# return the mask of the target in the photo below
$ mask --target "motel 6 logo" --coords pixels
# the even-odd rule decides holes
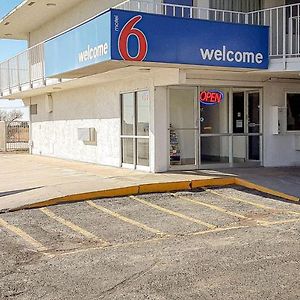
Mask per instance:
[[[118,43],[119,52],[121,56],[124,60],[131,61],[143,61],[145,58],[148,52],[148,43],[147,39],[145,35],[140,29],[136,28],[136,25],[142,20],[142,16],[139,15],[132,18],[125,24],[120,33]],[[137,39],[138,45],[137,54],[133,57],[129,52],[129,38],[131,37],[133,36]]]

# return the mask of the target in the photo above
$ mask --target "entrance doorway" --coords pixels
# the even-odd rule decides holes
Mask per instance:
[[[261,154],[261,114],[260,93],[259,89],[254,91],[241,91],[233,92],[232,103],[232,112],[233,146],[233,163],[259,162]]]
[[[184,169],[194,169],[198,168],[198,110],[196,98],[197,98],[197,88],[193,87],[181,87],[179,88],[175,87],[169,89],[169,107],[170,115],[169,122],[170,166],[175,168],[184,166]]]
[[[216,87],[169,87],[169,123],[170,151],[170,169],[193,169],[256,165],[261,165],[262,149],[262,131],[261,90],[240,89]],[[222,99],[218,99],[217,103],[203,103],[203,101],[199,101],[199,95],[211,91],[218,95],[222,95]]]

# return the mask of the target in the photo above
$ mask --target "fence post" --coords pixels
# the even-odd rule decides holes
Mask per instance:
[[[4,121],[0,121],[0,151],[6,152],[7,148],[6,150],[6,137],[7,139],[6,132],[6,122]]]
[[[283,67],[285,71],[286,69],[287,54],[286,47],[286,7],[283,7]]]

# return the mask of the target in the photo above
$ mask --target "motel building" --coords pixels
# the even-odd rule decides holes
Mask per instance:
[[[267,167],[300,165],[300,1],[290,0],[135,0],[25,0],[0,21],[0,38],[28,40],[28,50],[0,64],[0,97],[4,99],[21,99],[31,108],[31,133],[30,150],[32,154],[154,172],[230,167],[263,166]]]

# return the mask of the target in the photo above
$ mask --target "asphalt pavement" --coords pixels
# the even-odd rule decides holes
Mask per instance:
[[[261,193],[235,186],[223,188],[200,189],[195,191],[158,194],[151,194],[128,197],[103,199],[0,214],[0,299],[7,299],[140,299],[185,299],[209,300],[214,299],[300,299],[299,277],[300,265],[299,243],[300,221],[300,204],[284,202]]]

